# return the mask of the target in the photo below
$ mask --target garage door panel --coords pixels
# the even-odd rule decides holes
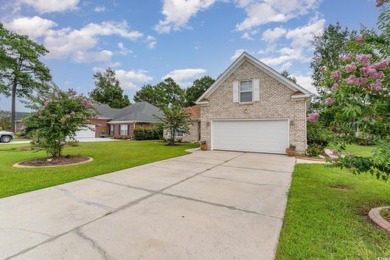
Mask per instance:
[[[213,124],[212,135],[213,149],[218,150],[244,151],[253,152],[281,153],[285,153],[285,150],[288,146],[288,120],[238,120],[236,121],[214,121]]]
[[[95,138],[95,125],[85,125],[87,126],[82,128],[78,131],[76,131],[75,136],[76,139],[89,138]]]

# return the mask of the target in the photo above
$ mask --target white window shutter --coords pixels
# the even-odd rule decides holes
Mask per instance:
[[[239,83],[238,81],[234,81],[233,84],[233,102],[238,102],[239,100]]]
[[[259,101],[260,92],[259,79],[254,79],[253,82],[253,101]]]

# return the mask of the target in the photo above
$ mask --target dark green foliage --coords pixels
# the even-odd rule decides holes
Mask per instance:
[[[216,81],[214,79],[208,76],[205,76],[200,79],[194,80],[193,85],[186,90],[186,106],[191,106],[195,105],[195,101]]]
[[[297,81],[295,77],[291,76],[289,72],[286,70],[285,70],[281,72],[281,75],[285,77],[294,83],[297,83]]]
[[[175,145],[175,140],[176,134],[179,130],[180,131],[184,133],[189,133],[189,125],[192,124],[191,120],[191,116],[189,112],[186,110],[182,108],[178,107],[174,107],[170,108],[167,108],[163,110],[164,114],[164,116],[158,119],[162,120],[161,121],[164,127],[168,132],[169,130],[170,137],[168,140],[168,144],[171,145]]]
[[[316,144],[325,147],[327,146],[332,136],[332,132],[324,127],[322,123],[320,122],[309,122],[308,120],[307,125],[307,141],[309,145],[312,144]]]
[[[39,60],[40,56],[44,55],[48,52],[43,45],[37,44],[26,36],[19,35],[9,31],[4,28],[2,23],[0,23],[0,93],[12,97],[11,122],[11,130],[15,132],[15,117],[16,97],[23,98],[31,98],[33,93],[36,92],[46,91],[49,86],[47,82],[51,80],[50,70]]]
[[[185,91],[171,78],[166,78],[163,82],[157,83],[159,84],[153,86],[151,85],[147,85],[143,86],[140,90],[136,92],[133,98],[135,102],[140,102],[145,101],[157,107],[162,110],[168,107],[183,107],[185,104]]]
[[[10,129],[11,124],[10,123],[11,116],[10,112],[6,111],[0,111],[0,130],[6,130]]]
[[[308,156],[312,157],[316,157],[322,154],[323,154],[324,150],[325,147],[321,145],[317,144],[309,144],[307,150],[307,152],[306,152]]]
[[[105,72],[101,73],[100,71],[93,75],[95,82],[95,88],[89,95],[93,101],[101,103],[106,104],[113,108],[122,108],[130,105],[129,99],[127,95],[123,95],[123,91],[119,84],[119,82],[115,76],[115,71],[110,68],[108,68]]]
[[[140,127],[138,127],[134,129],[134,139],[137,140],[157,140],[162,139],[163,131],[164,130],[160,127],[146,128]]]
[[[348,28],[344,28],[338,23],[334,24],[336,25],[331,24],[326,28],[323,33],[318,35],[314,36],[313,43],[315,49],[314,54],[313,60],[310,65],[313,71],[312,73],[313,85],[316,86],[317,90],[320,95],[330,89],[331,85],[324,85],[324,70],[334,71],[340,64],[340,57],[347,53],[347,44],[350,40],[356,36],[356,31],[349,31]]]

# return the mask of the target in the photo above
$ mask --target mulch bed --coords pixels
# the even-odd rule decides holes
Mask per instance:
[[[56,166],[74,164],[87,161],[91,158],[88,157],[80,156],[62,156],[64,157],[59,157],[43,158],[30,160],[28,161],[20,162],[19,165],[26,166]]]

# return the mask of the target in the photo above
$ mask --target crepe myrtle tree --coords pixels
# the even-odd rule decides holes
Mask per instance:
[[[77,95],[76,91],[72,90],[65,91],[61,90],[57,87],[55,87],[44,97],[35,98],[32,108],[35,110],[31,115],[24,119],[27,129],[34,137],[34,144],[39,148],[44,150],[53,157],[61,157],[63,148],[68,139],[74,141],[76,132],[82,127],[86,127],[85,122],[90,118],[94,116],[95,112],[89,100],[82,95]]]
[[[345,148],[345,144],[352,143],[362,134],[368,135],[376,142],[377,146],[370,157],[366,158],[349,154],[334,161],[335,166],[351,168],[356,175],[367,171],[384,180],[388,180],[390,176],[390,146],[389,142],[390,132],[390,47],[390,9],[384,6],[379,17],[378,27],[381,31],[380,35],[372,30],[363,29],[357,38],[348,43],[348,53],[340,57],[340,66],[334,70],[324,70],[324,77],[328,84],[332,86],[330,90],[323,93],[324,101],[322,109],[325,113],[330,111],[334,116],[331,128],[337,135],[341,150]],[[308,121],[318,121],[320,115],[316,113],[308,114]],[[389,1],[377,1],[379,6]]]
[[[168,145],[175,145],[175,140],[177,132],[180,131],[184,133],[189,133],[189,125],[191,125],[191,116],[188,110],[187,110],[182,107],[167,107],[162,110],[164,112],[164,116],[160,117],[156,117],[159,119],[166,130],[169,131],[170,136],[168,140]]]

